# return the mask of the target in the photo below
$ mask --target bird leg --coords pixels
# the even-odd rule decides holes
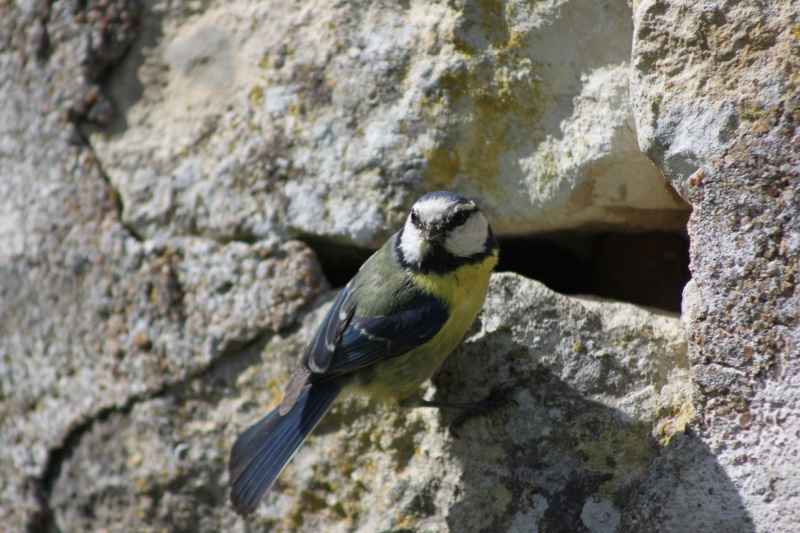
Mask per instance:
[[[424,400],[417,392],[399,402],[401,407],[415,408],[416,407],[426,407],[452,409],[461,411],[451,423],[449,426],[449,430],[454,436],[459,437],[458,431],[465,422],[473,417],[485,414],[501,406],[512,402],[518,405],[516,401],[510,397],[515,387],[508,385],[502,385],[493,389],[488,396],[478,401],[462,403]]]

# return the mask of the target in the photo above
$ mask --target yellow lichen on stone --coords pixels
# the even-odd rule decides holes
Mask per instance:
[[[493,512],[496,516],[500,516],[504,515],[513,498],[509,490],[503,484],[497,484],[494,488],[494,492],[492,496],[492,500],[490,507]]]
[[[507,45],[509,38],[509,29],[507,19],[506,3],[502,0],[478,0],[477,4],[478,12],[476,14],[480,19],[480,25],[485,35],[494,47],[501,47]]]
[[[609,419],[605,425],[608,428],[595,438],[586,435],[581,437],[579,449],[586,456],[585,463],[589,468],[613,476],[601,486],[598,495],[611,497],[633,478],[644,472],[656,453],[655,443],[649,438],[647,427],[643,423],[626,424]],[[609,412],[608,417],[615,416]]]
[[[537,179],[541,182],[551,182],[558,176],[558,169],[555,155],[550,151],[542,151],[539,156],[539,167],[540,171],[537,174]]]
[[[267,383],[267,389],[272,399],[270,409],[278,406],[282,400],[283,393],[286,382],[284,378],[271,377]]]
[[[415,531],[419,521],[419,517],[412,514],[407,513],[403,513],[396,518],[394,530],[399,531]]]
[[[695,415],[697,411],[690,402],[685,402],[679,408],[672,417],[667,417],[659,418],[654,425],[653,432],[653,437],[658,441],[661,446],[667,446],[670,442],[673,436],[685,432],[687,426]]]
[[[740,120],[751,122],[756,121],[764,117],[764,107],[757,103],[742,101],[737,106],[738,113]]]
[[[662,389],[657,401],[658,417],[653,425],[652,436],[662,446],[667,446],[674,435],[685,432],[687,426],[696,414],[696,410],[691,400],[691,386],[687,375],[682,379],[673,376]]]
[[[248,97],[253,106],[257,107],[261,107],[263,104],[265,95],[262,87],[258,85],[254,85],[248,93]]]
[[[425,176],[425,182],[428,189],[433,190],[447,190],[451,188],[455,177],[460,171],[461,165],[457,153],[452,152],[443,146],[440,146],[428,153],[428,167]]]
[[[538,66],[526,54],[524,49],[528,35],[518,31],[509,32],[503,16],[502,4],[493,0],[481,0],[480,5],[482,28],[491,46],[484,50],[478,50],[453,36],[453,43],[465,58],[464,66],[444,73],[440,77],[440,97],[426,99],[421,102],[423,114],[429,114],[432,121],[443,115],[456,118],[444,127],[448,137],[427,153],[427,167],[423,177],[427,190],[473,187],[500,203],[507,201],[507,191],[499,185],[505,156],[513,165],[518,150],[525,149],[539,140],[535,134],[540,116],[539,104],[541,97],[539,86]]]

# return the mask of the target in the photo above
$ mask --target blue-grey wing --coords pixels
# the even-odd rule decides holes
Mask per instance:
[[[343,333],[339,344],[327,369],[327,373],[345,373],[384,360],[401,355],[431,340],[441,329],[449,318],[449,313],[444,303],[436,297],[429,295],[420,295],[404,305],[403,309],[385,316],[375,317],[367,317],[353,316]]]
[[[302,366],[314,373],[321,373],[327,370],[332,360],[334,353],[353,317],[357,302],[355,294],[355,288],[359,275],[358,273],[338,294],[312,340],[305,350],[302,360]]]

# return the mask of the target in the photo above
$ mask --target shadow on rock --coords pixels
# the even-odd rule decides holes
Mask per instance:
[[[447,510],[447,522],[450,531],[476,532],[483,531],[609,532],[727,531],[744,533],[756,530],[734,486],[704,442],[690,433],[675,434],[664,447],[652,437],[650,425],[629,418],[622,412],[586,398],[559,379],[542,372],[537,375],[518,375],[514,402],[466,422],[448,450],[460,462],[463,472],[455,493],[455,501]],[[484,385],[457,380],[457,368],[451,376],[442,376],[448,383],[443,391],[481,391]],[[487,364],[482,370],[485,376],[498,375]],[[448,423],[455,415],[443,413],[443,422]]]

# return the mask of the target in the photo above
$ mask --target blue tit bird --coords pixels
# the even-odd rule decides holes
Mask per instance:
[[[359,271],[337,296],[303,355],[297,369],[288,384],[281,405],[242,433],[232,447],[229,465],[231,490],[229,499],[237,513],[244,516],[250,515],[299,447],[336,400],[356,391],[384,401],[402,401],[411,397],[425,380],[431,377],[468,331],[482,307],[487,293],[490,274],[498,261],[499,247],[488,221],[474,202],[451,192],[434,192],[421,197],[412,207],[404,226],[364,263]]]

